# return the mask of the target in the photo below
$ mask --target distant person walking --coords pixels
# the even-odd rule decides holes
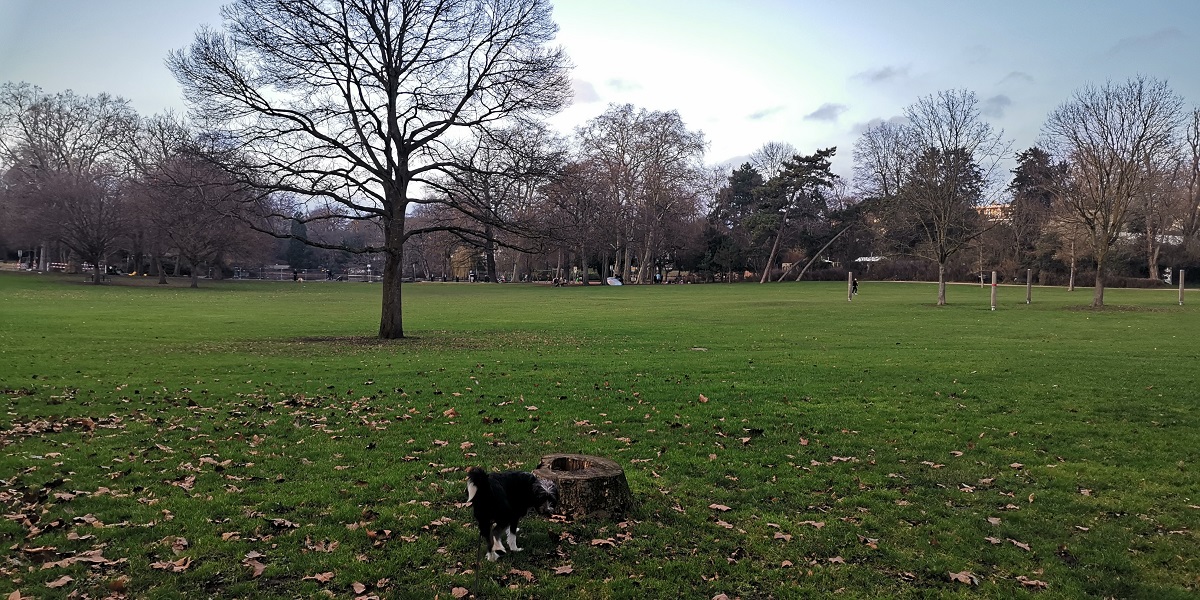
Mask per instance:
[[[852,295],[857,295],[858,291],[858,282],[856,278],[852,278],[852,284],[851,291]]]

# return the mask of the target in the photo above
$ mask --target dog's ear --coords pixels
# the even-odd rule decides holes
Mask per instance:
[[[558,495],[558,491],[556,483],[553,480],[537,477],[537,486],[545,493],[553,498],[557,499]]]

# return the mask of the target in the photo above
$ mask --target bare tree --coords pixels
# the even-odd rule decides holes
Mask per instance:
[[[1107,83],[1103,87],[1087,86],[1075,92],[1069,100],[1050,114],[1042,132],[1046,147],[1071,166],[1069,176],[1058,196],[1066,215],[1089,234],[1096,271],[1092,307],[1104,306],[1104,287],[1112,250],[1128,226],[1134,199],[1145,192],[1149,174],[1145,166],[1156,162],[1172,149],[1180,121],[1182,101],[1164,82],[1139,76],[1122,84]]]
[[[614,196],[609,188],[606,167],[597,161],[577,160],[567,163],[557,177],[544,188],[551,228],[557,241],[576,255],[582,275],[582,285],[589,285],[588,271],[591,260],[599,247],[617,235],[615,222],[604,217],[615,213]],[[561,279],[569,273],[561,265],[555,269],[555,277]]]
[[[859,193],[876,205],[889,229],[887,238],[897,251],[921,257],[938,263],[939,280],[937,302],[939,306],[946,304],[946,266],[949,259],[986,231],[990,225],[978,216],[977,209],[1000,190],[1001,160],[1009,154],[1009,142],[982,119],[976,95],[968,90],[946,90],[921,98],[904,110],[904,123],[884,122],[867,129],[855,147],[855,183]]]
[[[483,132],[477,138],[463,142],[451,150],[457,167],[446,169],[442,177],[430,181],[430,185],[437,193],[426,196],[432,201],[443,204],[448,210],[430,212],[439,217],[425,228],[440,227],[467,243],[483,249],[487,281],[499,282],[496,257],[499,248],[506,246],[515,251],[531,251],[537,238],[542,235],[535,203],[539,191],[560,168],[565,153],[562,142],[540,123],[526,123],[518,126]]]
[[[472,130],[500,125],[526,115],[533,116],[557,112],[571,96],[567,60],[561,49],[550,47],[557,30],[548,0],[239,0],[223,8],[226,33],[202,29],[189,49],[173,52],[167,60],[197,117],[227,130],[242,164],[232,170],[264,191],[282,191],[343,206],[342,217],[378,220],[384,231],[383,245],[351,250],[385,253],[380,338],[399,338],[404,336],[401,287],[404,241],[424,230],[407,226],[405,218],[421,185],[454,165],[449,146]]]
[[[1179,220],[1184,211],[1181,185],[1184,174],[1181,157],[1173,151],[1168,155],[1159,156],[1159,162],[1146,164],[1145,182],[1140,192],[1135,198],[1131,211],[1132,223],[1137,225],[1142,235],[1143,249],[1147,267],[1147,277],[1152,280],[1160,279],[1159,262],[1166,234]]]
[[[134,131],[136,116],[126,100],[108,95],[79,96],[69,91],[51,95],[32,85],[6,83],[0,89],[0,157],[12,166],[7,176],[11,198],[21,206],[16,213],[30,230],[38,232],[43,239],[61,242],[81,260],[93,264],[93,282],[100,283],[108,256],[123,233],[127,214],[124,207],[127,197],[123,190],[128,165],[124,160],[124,151]]]
[[[688,130],[677,112],[650,111],[627,104],[610,106],[606,112],[578,128],[576,132],[585,159],[603,167],[607,190],[612,194],[615,213],[609,217],[621,225],[620,234],[613,240],[614,264],[620,264],[618,275],[625,279],[631,274],[635,256],[639,263],[638,282],[645,282],[656,253],[661,249],[664,229],[669,228],[669,221],[683,215],[693,216],[698,207],[700,181],[705,177],[701,164],[706,146],[702,133]]]
[[[874,201],[888,200],[894,198],[906,172],[914,158],[912,150],[911,131],[903,124],[891,121],[883,121],[867,128],[856,143],[853,151],[854,173],[853,179],[855,191],[863,198]]]
[[[1193,108],[1187,116],[1185,124],[1184,147],[1181,168],[1183,172],[1181,176],[1183,197],[1182,202],[1182,217],[1181,228],[1185,246],[1195,250],[1200,246],[1200,108]]]
[[[750,155],[750,163],[764,178],[768,180],[777,175],[785,168],[785,164],[799,154],[792,144],[784,142],[773,141],[766,143]]]

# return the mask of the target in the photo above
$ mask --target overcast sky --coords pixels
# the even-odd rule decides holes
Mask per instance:
[[[1166,80],[1190,105],[1200,104],[1200,32],[1200,0],[837,0],[555,0],[560,42],[575,64],[576,103],[552,121],[564,132],[604,111],[609,103],[628,103],[654,110],[677,110],[689,128],[706,133],[710,164],[736,160],[771,141],[789,142],[804,154],[826,146],[838,146],[837,171],[848,176],[853,145],[866,123],[898,116],[908,104],[940,90],[962,88],[976,92],[986,118],[1021,150],[1034,144],[1046,115],[1083,85],[1125,80],[1139,74]],[[0,0],[0,81],[28,81],[51,93],[70,88],[83,95],[104,92],[128,98],[139,112],[184,111],[178,86],[162,62],[168,51],[186,46],[202,23],[220,27],[219,0]]]

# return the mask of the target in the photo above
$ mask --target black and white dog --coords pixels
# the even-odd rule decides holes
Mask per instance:
[[[474,515],[479,529],[480,535],[488,549],[487,559],[494,562],[505,550],[501,542],[501,535],[505,533],[509,551],[516,552],[523,550],[517,544],[518,521],[532,509],[544,515],[551,514],[558,502],[558,489],[553,481],[537,477],[533,473],[513,471],[489,474],[476,466],[468,470],[468,502],[472,503]]]

